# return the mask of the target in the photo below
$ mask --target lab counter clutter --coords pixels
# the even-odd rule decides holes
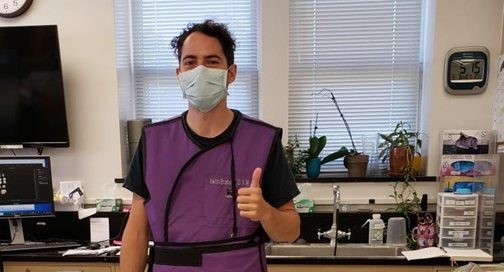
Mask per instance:
[[[451,262],[449,257],[443,256],[435,258],[412,260],[408,261],[402,252],[409,249],[399,245],[369,245],[369,228],[361,225],[372,216],[369,211],[356,211],[354,212],[340,212],[339,217],[339,229],[351,230],[351,234],[335,240],[320,234],[325,230],[330,230],[332,223],[332,213],[301,213],[301,235],[297,242],[291,244],[281,243],[266,243],[267,260],[269,271],[398,271],[451,271],[454,265],[466,265],[468,261]],[[90,271],[95,272],[106,271],[115,272],[119,271],[119,259],[117,247],[96,255],[69,255],[63,256],[65,249],[54,249],[0,253],[0,258],[3,264],[3,272],[32,271]],[[79,240],[83,246],[88,245],[90,229],[89,224],[90,218],[79,220],[76,214],[71,212],[57,212],[56,217],[24,219],[25,234],[34,240]],[[110,237],[118,240],[128,214],[120,212],[101,212],[92,217],[108,218],[110,222]],[[504,213],[498,212],[496,217],[495,240],[493,248],[494,256],[492,263],[504,262],[504,247],[499,240],[504,234]],[[391,218],[399,215],[392,213],[382,213],[382,219],[386,222]],[[5,226],[0,224],[0,236],[5,236]],[[417,222],[412,220],[411,224],[416,226]],[[0,237],[1,241],[8,238]]]

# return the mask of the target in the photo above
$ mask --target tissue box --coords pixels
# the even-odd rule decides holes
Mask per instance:
[[[97,199],[96,202],[96,206],[97,212],[114,212],[121,211],[122,209],[122,199]]]
[[[295,208],[298,213],[312,213],[314,210],[314,204],[313,200],[307,199],[303,199],[295,201]]]

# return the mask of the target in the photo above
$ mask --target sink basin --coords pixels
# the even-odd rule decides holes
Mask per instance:
[[[400,253],[404,250],[408,250],[403,246],[391,246],[387,245],[379,246],[372,246],[365,244],[338,244],[337,249],[336,256],[334,256],[334,248],[328,244],[316,243],[312,244],[268,244],[266,247],[266,255],[269,257],[274,257],[281,256],[282,258],[287,257],[328,257],[335,258],[340,257],[363,258],[381,258],[385,257],[404,258],[404,256]]]

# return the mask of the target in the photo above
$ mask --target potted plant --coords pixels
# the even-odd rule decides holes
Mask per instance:
[[[421,141],[418,132],[410,132],[411,126],[407,123],[399,122],[396,126],[393,132],[387,135],[383,134],[378,134],[383,141],[378,147],[383,148],[378,156],[384,163],[387,158],[389,159],[389,174],[395,176],[402,176],[404,179],[396,181],[392,186],[393,192],[388,196],[393,199],[396,205],[395,211],[402,213],[407,221],[408,229],[411,230],[411,222],[410,215],[416,214],[420,207],[420,200],[414,187],[410,182],[415,180],[414,176],[415,172],[414,166],[415,150],[421,147]],[[408,247],[413,249],[415,243],[408,234]]]
[[[318,112],[316,115],[315,125],[313,129],[313,133],[309,139],[309,148],[305,150],[301,151],[301,160],[306,163],[306,173],[309,178],[314,178],[319,176],[321,165],[337,159],[343,157],[349,153],[345,146],[341,148],[337,151],[332,153],[321,159],[320,154],[324,148],[326,144],[327,140],[326,136],[322,136],[318,137],[316,135],[318,116]],[[311,120],[310,122],[310,132],[311,130]]]
[[[421,148],[421,139],[417,136],[419,136],[418,132],[414,132],[410,131],[411,127],[409,123],[405,123],[401,121],[396,124],[394,131],[389,134],[383,134],[379,133],[380,138],[384,141],[377,146],[382,149],[378,156],[384,163],[388,158],[389,162],[389,175],[396,176],[401,176],[407,173],[412,175],[414,171],[413,162],[417,148]]]
[[[297,178],[301,176],[304,160],[302,156],[300,156],[300,144],[296,133],[295,135],[291,136],[289,136],[288,141],[284,149],[288,165],[293,175],[293,176]]]
[[[410,183],[410,179],[415,180],[410,174],[405,173],[403,181],[397,181],[392,185],[393,193],[389,195],[395,202],[395,211],[401,213],[406,219],[407,224],[407,228],[410,232],[411,228],[411,216],[415,216],[420,209],[420,200],[416,191],[412,184]],[[407,246],[412,249],[416,248],[415,247],[416,243],[408,233],[407,238]]]
[[[367,167],[369,159],[369,156],[361,152],[358,152],[353,139],[350,128],[338,104],[332,91],[328,89],[324,88],[318,93],[321,95],[329,94],[329,98],[331,99],[344,123],[345,127],[350,139],[352,146],[350,150],[343,146],[338,152],[344,157],[344,165],[348,170],[348,176],[352,177],[356,177],[365,176],[367,171]]]

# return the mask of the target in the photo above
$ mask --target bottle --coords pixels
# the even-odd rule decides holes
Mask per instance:
[[[381,218],[381,214],[372,214],[372,219],[369,219],[364,223],[362,227],[364,227],[368,222],[369,224],[369,232],[368,241],[369,245],[382,245],[383,243],[383,234],[385,226],[384,222]]]

